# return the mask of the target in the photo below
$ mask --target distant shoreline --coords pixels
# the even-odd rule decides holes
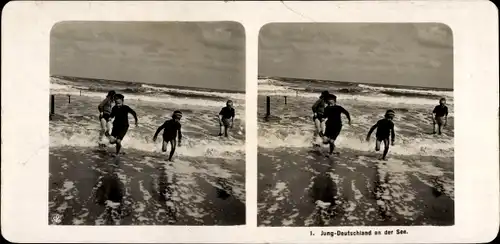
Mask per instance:
[[[147,85],[156,87],[160,88],[179,89],[196,91],[209,92],[219,92],[241,94],[245,94],[245,91],[241,91],[218,89],[202,88],[196,87],[182,86],[159,84],[151,83],[139,82],[116,80],[103,79],[95,78],[83,77],[71,76],[55,75],[51,75],[50,78],[56,78],[70,81],[75,82],[85,82],[102,85],[108,85],[125,86],[129,88],[141,87],[141,85]]]
[[[285,82],[298,82],[321,83],[330,83],[334,85],[347,85],[358,84],[365,85],[373,87],[394,88],[407,89],[422,90],[445,91],[454,91],[454,88],[439,88],[431,87],[415,86],[397,85],[385,84],[369,83],[357,82],[343,81],[327,80],[321,79],[301,78],[297,78],[277,76],[267,76],[259,75],[257,79],[272,79]]]

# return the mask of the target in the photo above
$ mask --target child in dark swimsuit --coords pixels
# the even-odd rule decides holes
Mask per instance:
[[[109,91],[105,99],[100,103],[98,107],[99,113],[99,118],[101,129],[99,135],[99,146],[102,147],[106,145],[103,142],[103,141],[105,134],[111,130],[110,116],[113,105],[114,99],[114,95],[117,93],[114,91]]]
[[[375,129],[377,129],[376,136],[376,145],[375,149],[377,152],[380,151],[380,145],[383,140],[384,143],[384,150],[383,155],[380,159],[385,160],[388,153],[390,144],[388,143],[391,138],[391,144],[394,145],[395,137],[394,125],[393,120],[395,113],[393,110],[386,111],[385,118],[380,120],[374,125],[371,128],[368,133],[366,140],[369,141],[371,135]]]
[[[351,124],[351,118],[349,112],[341,106],[336,105],[336,96],[330,93],[326,98],[328,106],[325,108],[324,113],[326,119],[325,128],[324,138],[323,143],[330,145],[330,155],[334,154],[335,146],[335,141],[340,133],[342,129],[342,122],[341,115],[343,114],[347,117],[349,125]]]
[[[173,116],[172,114],[172,119],[168,120],[162,125],[158,128],[153,138],[153,141],[156,141],[158,135],[163,129],[163,137],[162,152],[166,152],[168,143],[172,144],[171,145],[171,150],[168,161],[172,161],[172,158],[175,152],[176,146],[176,140],[178,137],[178,145],[181,146],[182,135],[181,130],[181,126],[180,121],[182,117],[182,111],[174,111]]]
[[[123,104],[124,102],[124,96],[121,94],[115,94],[114,98],[116,105],[112,109],[110,116],[111,120],[114,118],[113,122],[113,126],[112,131],[110,136],[108,132],[106,132],[106,136],[108,136],[111,144],[116,144],[116,155],[119,154],[122,146],[121,143],[126,134],[128,130],[129,126],[128,113],[132,114],[135,120],[135,125],[138,126],[138,121],[136,112],[128,106]]]
[[[230,100],[228,100],[225,107],[222,108],[218,116],[219,120],[220,129],[219,136],[222,136],[222,127],[224,127],[224,133],[225,137],[228,137],[228,128],[232,128],[233,126],[235,115],[235,111],[233,107],[233,102]]]
[[[446,100],[445,98],[441,98],[439,102],[440,104],[435,107],[433,111],[433,134],[436,134],[436,124],[438,128],[438,134],[441,135],[442,133],[442,127],[446,126],[447,124],[448,108],[446,105]]]

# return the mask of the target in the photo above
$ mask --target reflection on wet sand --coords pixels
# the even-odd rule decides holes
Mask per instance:
[[[225,174],[222,178],[214,172],[207,169],[226,165],[218,159],[194,158],[185,161],[181,158],[173,162],[165,162],[165,155],[129,150],[125,154],[115,158],[111,157],[111,152],[72,148],[70,150],[63,148],[51,150],[50,171],[50,215],[59,214],[63,217],[61,225],[75,224],[80,225],[200,225],[236,225],[245,223],[245,205],[242,199],[244,192],[238,183],[241,178],[234,179],[232,174]],[[138,162],[136,158],[144,158]]]
[[[270,226],[344,226],[367,225],[421,225],[430,224],[449,225],[454,223],[453,209],[454,203],[449,189],[451,172],[442,165],[448,165],[448,159],[433,157],[434,164],[425,163],[406,156],[394,156],[388,161],[380,161],[376,155],[360,151],[345,150],[338,156],[326,158],[324,154],[314,150],[295,148],[293,149],[259,149],[259,196],[258,201],[259,225]],[[424,156],[419,160],[428,160]]]

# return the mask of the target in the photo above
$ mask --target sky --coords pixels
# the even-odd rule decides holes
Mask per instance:
[[[259,75],[266,76],[277,76],[295,78],[305,78],[368,83],[441,88],[453,88],[453,44],[452,31],[446,25],[430,23],[318,23],[276,23],[265,25],[261,30],[259,36]]]
[[[245,91],[245,35],[243,26],[235,22],[61,22],[52,27],[50,45],[50,75],[57,75],[105,79],[169,85],[183,86],[221,90]]]

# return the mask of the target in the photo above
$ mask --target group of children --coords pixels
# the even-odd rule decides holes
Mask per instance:
[[[330,148],[329,155],[338,154],[335,150],[335,142],[342,128],[342,122],[341,115],[344,114],[351,125],[351,118],[349,112],[341,106],[336,104],[337,99],[335,95],[331,94],[327,91],[324,91],[312,107],[313,113],[313,120],[316,128],[315,133],[315,138],[319,136],[323,139],[323,144],[329,144]],[[395,137],[394,125],[393,120],[395,116],[395,112],[392,110],[387,110],[383,119],[379,120],[376,124],[371,127],[365,141],[369,141],[372,134],[376,128],[376,137],[375,150],[380,152],[380,146],[383,141],[384,145],[384,150],[381,159],[386,160],[390,145],[394,145]],[[445,98],[441,98],[439,102],[440,104],[435,107],[432,113],[433,129],[433,134],[436,134],[436,129],[438,130],[437,134],[442,135],[442,128],[447,125],[448,109]]]
[[[104,137],[108,138],[110,144],[116,144],[116,155],[119,155],[122,145],[122,141],[128,131],[129,123],[128,114],[132,114],[135,120],[135,125],[138,126],[138,120],[136,112],[131,108],[124,104],[124,96],[113,91],[109,91],[105,99],[98,105],[99,115],[99,119],[101,128],[99,138],[99,147],[105,147]],[[182,136],[180,121],[183,115],[181,111],[177,110],[173,112],[171,119],[164,122],[156,131],[153,137],[153,142],[156,142],[158,134],[163,130],[163,135],[162,152],[166,152],[168,144],[170,143],[171,149],[168,160],[171,161],[175,152],[176,146],[181,146]],[[235,112],[232,101],[228,100],[225,107],[222,108],[218,116],[219,126],[219,136],[223,135],[222,131],[224,126],[224,136],[228,138],[228,130],[233,127]],[[111,129],[111,135],[109,132]]]

